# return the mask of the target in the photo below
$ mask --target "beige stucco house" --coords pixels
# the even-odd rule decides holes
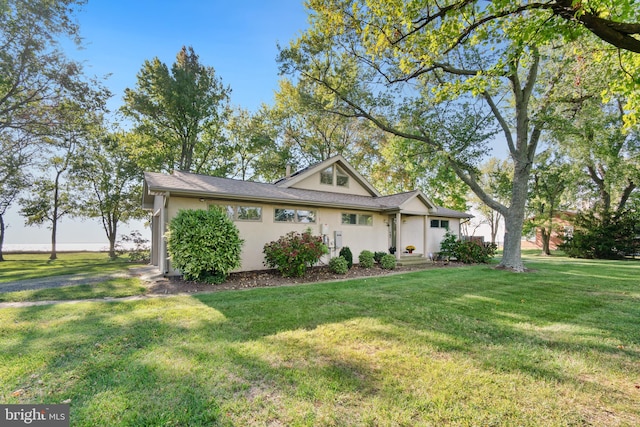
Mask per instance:
[[[341,156],[336,156],[283,178],[273,184],[245,181],[179,172],[168,174],[146,172],[144,176],[143,208],[152,211],[152,261],[165,275],[180,274],[172,268],[163,237],[169,222],[181,209],[208,209],[212,204],[224,207],[237,226],[244,241],[241,271],[265,269],[263,250],[264,245],[291,231],[301,232],[309,228],[316,234],[322,235],[331,252],[321,261],[327,263],[330,257],[337,256],[342,246],[349,246],[356,261],[361,250],[387,251],[394,246],[397,259],[401,258],[408,244],[415,247],[414,257],[436,252],[447,229],[459,235],[461,220],[469,219],[471,215],[437,206],[419,190],[387,196],[383,196]]]

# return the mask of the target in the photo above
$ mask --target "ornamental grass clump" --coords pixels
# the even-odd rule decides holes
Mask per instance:
[[[275,241],[265,244],[263,251],[265,258],[264,264],[270,268],[275,268],[285,277],[300,277],[304,275],[307,268],[316,264],[324,254],[328,253],[328,248],[323,244],[321,236],[312,236],[310,229],[302,233],[294,232],[290,232]]]

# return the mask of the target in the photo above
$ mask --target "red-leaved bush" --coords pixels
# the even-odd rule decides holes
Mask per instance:
[[[328,248],[323,244],[321,236],[312,236],[310,229],[302,233],[294,232],[290,232],[275,241],[265,244],[263,251],[265,258],[264,264],[268,267],[275,268],[285,277],[299,277],[305,274],[307,267],[310,267],[317,263],[324,254],[328,253]]]

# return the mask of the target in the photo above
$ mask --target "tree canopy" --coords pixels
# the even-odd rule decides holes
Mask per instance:
[[[137,155],[143,168],[160,171],[168,171],[179,170],[189,172],[217,173],[211,163],[215,157],[222,139],[222,130],[228,114],[228,98],[230,91],[216,75],[213,67],[202,65],[192,47],[183,47],[177,55],[176,60],[170,68],[157,58],[145,61],[137,77],[137,86],[133,89],[129,88],[125,90],[125,104],[121,111],[135,122],[137,132],[141,137],[136,145],[130,147]]]

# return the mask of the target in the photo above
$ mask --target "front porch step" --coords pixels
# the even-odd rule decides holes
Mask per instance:
[[[421,265],[431,264],[433,262],[428,258],[423,256],[423,254],[417,253],[410,254],[406,253],[401,255],[400,259],[397,263],[398,266]]]

